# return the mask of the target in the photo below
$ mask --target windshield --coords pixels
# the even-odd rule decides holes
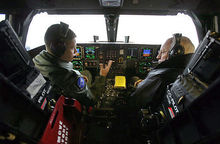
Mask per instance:
[[[168,38],[172,36],[172,34],[177,33],[182,33],[182,35],[187,37],[190,38],[196,48],[198,45],[198,38],[195,26],[192,20],[188,15],[182,14],[177,14],[179,15],[169,16],[157,16],[135,15],[121,15],[119,19],[117,41],[125,41],[125,36],[130,36],[129,38],[130,42],[136,43],[151,44],[161,44]]]
[[[77,35],[76,40],[78,42],[89,42],[93,41],[93,36],[99,36],[99,40],[103,41],[107,41],[107,36],[105,22],[104,15],[49,15],[46,13],[41,13],[36,15],[35,15],[30,25],[27,37],[26,45],[25,46],[27,50],[35,48],[44,44],[44,35],[48,27],[53,24],[60,23],[60,20],[61,21],[68,24],[70,29],[74,31]]]
[[[162,44],[166,39],[170,37],[175,33],[181,33],[185,36],[189,37],[192,41],[196,48],[198,45],[198,38],[195,26],[190,17],[184,14],[179,14],[172,16],[157,16],[135,15],[120,15],[119,20],[118,30],[117,37],[117,41],[125,41],[125,36],[130,36],[130,43],[151,44]],[[69,24],[69,28],[75,32],[77,36],[76,40],[78,43],[83,42],[93,42],[93,36],[99,36],[99,41],[107,41],[107,34],[105,20],[104,15],[50,15],[46,13],[41,13],[36,15],[35,15],[30,25],[25,46],[27,50],[35,48],[44,44],[44,35],[48,27],[53,24],[60,23],[60,21],[64,22]]]

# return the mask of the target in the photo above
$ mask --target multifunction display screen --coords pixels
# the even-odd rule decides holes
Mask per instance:
[[[148,48],[143,48],[142,51],[142,55],[144,58],[148,58],[151,59],[152,57],[152,50]]]
[[[80,47],[76,47],[77,52],[75,56],[74,55],[73,60],[78,60],[82,59],[82,48]]]
[[[95,47],[85,47],[85,58],[88,59],[95,59],[96,57]]]

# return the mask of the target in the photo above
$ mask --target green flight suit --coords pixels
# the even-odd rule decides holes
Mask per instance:
[[[35,65],[40,71],[44,77],[48,78],[51,82],[53,86],[53,91],[59,95],[63,95],[67,97],[71,97],[75,98],[83,104],[88,105],[93,105],[99,96],[100,97],[102,92],[104,88],[106,78],[102,76],[97,76],[93,84],[92,85],[90,81],[91,79],[91,75],[88,71],[84,71],[83,74],[89,78],[89,85],[85,84],[85,85],[86,86],[82,87],[78,84],[79,79],[83,80],[82,79],[82,74],[78,71],[73,69],[73,66],[71,62],[66,62],[52,55],[46,51],[44,50],[33,59]]]

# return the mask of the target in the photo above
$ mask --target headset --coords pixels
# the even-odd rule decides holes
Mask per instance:
[[[173,39],[171,47],[172,45],[172,47],[169,52],[169,58],[179,55],[183,55],[184,53],[184,47],[180,45],[180,42],[182,35],[181,33],[175,33],[177,34],[173,34]]]
[[[61,22],[60,21],[59,33],[57,37],[57,40],[56,41],[51,43],[50,48],[51,51],[55,56],[60,57],[63,55],[66,49],[65,42],[65,38],[66,40],[69,29],[69,25],[65,23]]]

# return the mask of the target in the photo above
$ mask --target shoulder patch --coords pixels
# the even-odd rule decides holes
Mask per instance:
[[[83,89],[85,87],[86,83],[83,77],[79,77],[77,81],[77,86],[81,89]]]

